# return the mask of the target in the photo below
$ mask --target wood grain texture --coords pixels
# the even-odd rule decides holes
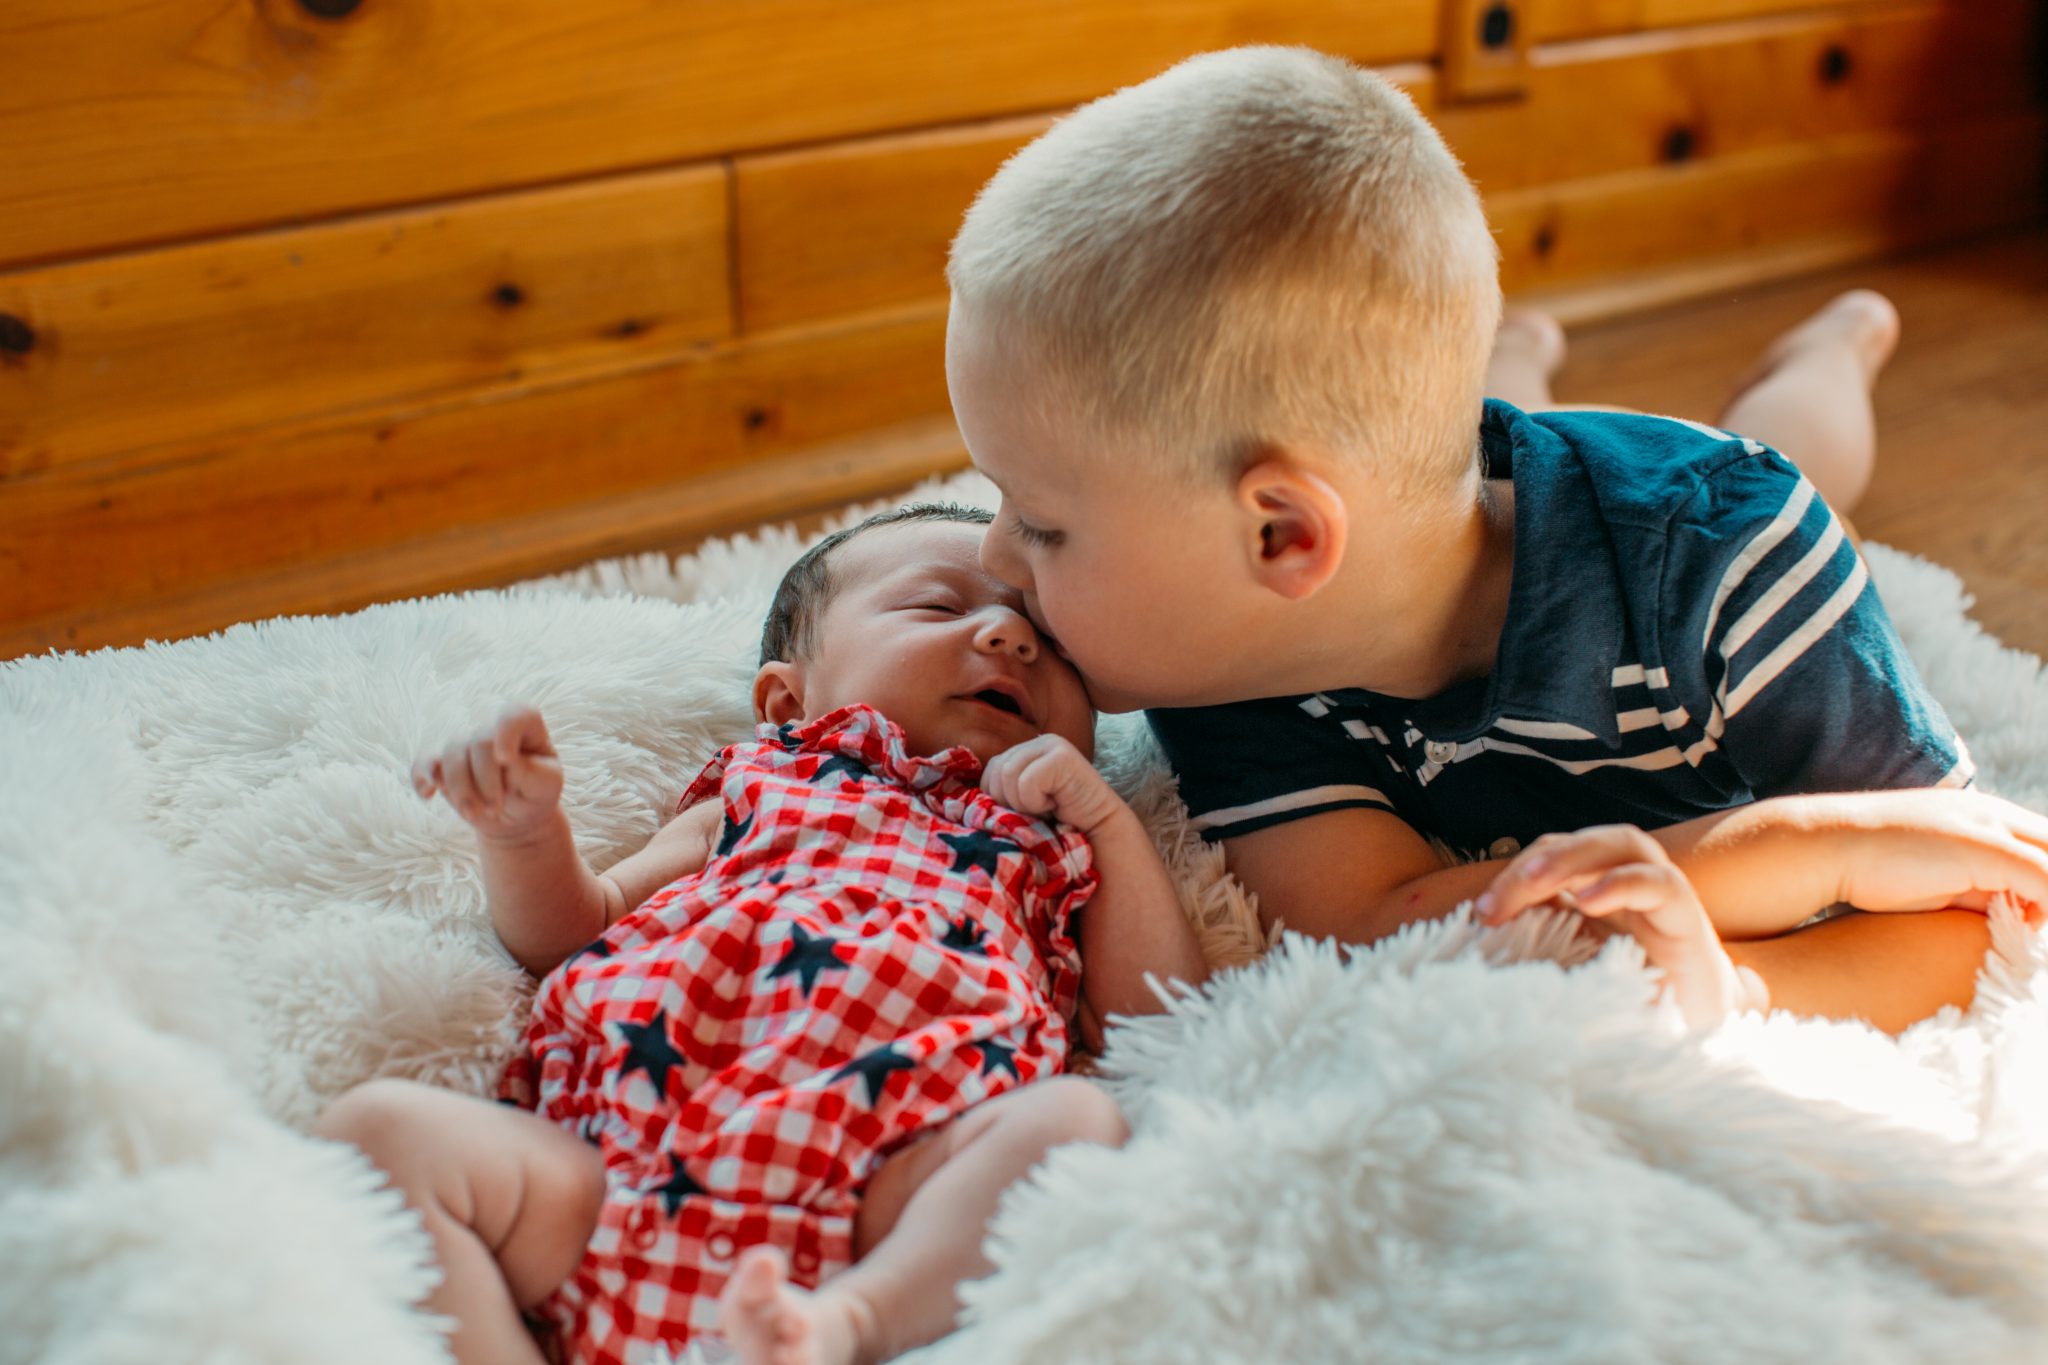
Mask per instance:
[[[1922,135],[1894,134],[1828,139],[1666,170],[1638,172],[1497,196],[1487,204],[1502,251],[1502,282],[1512,291],[1541,290],[1674,266],[1698,266],[1720,255],[1852,234],[1892,250],[2033,220],[2043,201],[2042,166],[2048,157],[2048,120],[2036,112]]]
[[[408,404],[440,394],[592,367],[633,365],[731,336],[726,171],[714,165],[259,234],[0,275],[0,310],[32,329],[33,345],[0,370],[0,481],[37,470],[140,452],[271,427],[357,407]]]
[[[1437,124],[1489,201],[1535,186],[1584,182],[1587,195],[1618,194],[1629,204],[1633,185],[1661,188],[1662,175],[1634,182],[1601,179],[1626,171],[1650,171],[1850,135],[1939,129],[2039,107],[2028,42],[2042,20],[2026,0],[1985,0],[1968,10],[1923,3],[1841,15],[1809,15],[1555,46],[1538,52],[1522,99],[1465,104],[1445,102],[1428,67],[1403,67],[1392,72]],[[778,326],[858,310],[942,297],[944,251],[976,189],[1018,147],[1051,121],[1034,118],[905,136],[855,140],[823,148],[737,160],[735,187],[741,313],[746,327]],[[1672,236],[1666,258],[1731,247],[1725,240],[1692,241],[1682,218],[1649,225]],[[1509,200],[1506,213],[1525,214],[1529,200]],[[1803,173],[1830,174],[1817,155]],[[1865,174],[1861,164],[1841,170],[1845,180]]]
[[[73,618],[145,616],[145,609],[241,581],[270,603],[264,579],[465,529],[488,541],[491,527],[596,501],[685,489],[695,480],[746,469],[757,495],[774,503],[773,488],[799,475],[775,461],[860,436],[946,418],[942,312],[925,309],[891,320],[721,348],[700,357],[600,379],[513,385],[458,401],[309,425],[301,431],[230,440],[136,471],[90,465],[17,481],[0,500],[0,579],[10,584],[3,635],[12,642],[87,642]],[[566,560],[583,557],[583,548],[557,546]]]
[[[1051,125],[1049,117],[1033,117],[737,159],[734,186],[740,318],[749,330],[771,329],[807,320],[945,296],[944,267],[949,244],[977,190],[1011,153]]]
[[[1368,63],[1415,59],[1434,51],[1437,0],[977,0],[976,4],[848,3],[836,1],[495,0],[488,6],[444,0],[365,4],[343,19],[318,20],[293,0],[9,0],[0,15],[0,265],[679,162],[744,150],[1067,106],[1147,76],[1194,52],[1252,42],[1306,42]]]

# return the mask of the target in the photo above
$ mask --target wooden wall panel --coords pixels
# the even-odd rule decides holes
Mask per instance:
[[[410,402],[439,393],[595,364],[615,367],[732,335],[726,170],[701,167],[220,240],[0,275],[0,313],[18,320],[33,338],[0,373],[0,477],[274,425],[358,406]]]
[[[218,585],[425,537],[649,490],[945,414],[942,310],[925,310],[894,320],[760,344],[723,347],[701,358],[593,381],[511,387],[467,402],[376,414],[287,433],[267,432],[134,471],[91,465],[13,482],[0,500],[0,580],[9,583],[15,631],[42,639],[63,636],[53,619],[105,610],[111,605],[186,597]]]
[[[364,4],[340,19],[316,19],[295,0],[157,0],[9,0],[0,10],[0,265],[659,164],[741,150],[1068,105],[1141,78],[1190,53],[1248,42],[1312,42],[1368,63],[1422,57],[1435,50],[1435,0],[981,0],[971,4],[847,3],[843,0],[650,3],[646,0],[417,0]]]
[[[1660,172],[1639,172],[1504,195],[1488,205],[1503,255],[1503,284],[1509,291],[1535,291],[1650,272],[1708,268],[1719,257],[1852,236],[1868,254],[2031,221],[2042,212],[2042,168],[2048,165],[2048,117],[2032,113],[1925,134],[1878,134],[1817,141]]]
[[[1439,126],[1485,195],[1852,134],[1943,126],[2034,107],[2037,77],[2024,33],[2042,20],[2029,0],[1980,0],[1968,8],[1922,3],[1845,16],[1807,16],[1556,46],[1539,52],[1523,99],[1445,105],[1428,67],[1393,72]],[[1008,154],[1051,121],[1032,119],[905,137],[884,137],[737,162],[735,188],[742,315],[748,327],[777,325],[942,296],[944,251],[976,189]]]
[[[734,188],[740,316],[746,329],[761,329],[943,295],[943,268],[949,244],[976,192],[1007,156],[1049,126],[1052,118],[1036,117],[856,142],[800,152],[740,158],[736,163]]]

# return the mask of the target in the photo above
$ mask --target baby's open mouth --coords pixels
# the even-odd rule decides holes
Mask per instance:
[[[974,699],[1022,718],[1023,710],[1017,700],[1006,694],[994,689],[985,689],[973,695]]]

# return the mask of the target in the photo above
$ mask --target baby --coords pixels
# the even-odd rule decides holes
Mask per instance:
[[[574,1362],[626,1362],[716,1331],[748,1362],[879,1361],[951,1330],[958,1283],[989,1271],[980,1243],[1001,1193],[1061,1142],[1121,1143],[1127,1130],[1107,1093],[1063,1071],[1074,1022],[1158,1008],[1145,973],[1199,984],[1207,969],[1165,869],[1141,822],[1091,765],[1094,715],[1075,673],[977,559],[985,511],[917,505],[826,539],[789,570],[768,619],[753,695],[759,737],[720,751],[644,850],[595,875],[578,858],[560,801],[563,773],[539,714],[524,708],[413,769],[420,795],[442,794],[478,831],[490,919],[512,956],[543,980],[500,1106],[405,1081],[375,1080],[330,1105],[315,1131],[360,1146],[404,1193],[433,1237],[443,1279],[427,1306],[452,1317],[461,1362],[542,1360],[524,1313]]]

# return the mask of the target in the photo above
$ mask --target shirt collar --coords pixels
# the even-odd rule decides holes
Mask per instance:
[[[1613,745],[1621,740],[1612,681],[1623,620],[1615,547],[1587,471],[1571,445],[1549,427],[1505,401],[1487,399],[1479,432],[1484,476],[1513,480],[1515,541],[1509,603],[1493,671],[1483,685],[1457,685],[1431,698],[1412,701],[1387,700],[1433,739],[1471,739],[1491,728],[1499,717],[1574,725]]]

